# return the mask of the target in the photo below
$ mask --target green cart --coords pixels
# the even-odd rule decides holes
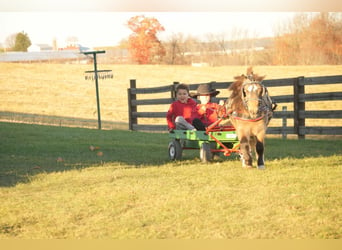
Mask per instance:
[[[190,149],[200,149],[200,158],[202,162],[207,162],[212,160],[214,153],[221,152],[226,156],[229,156],[233,153],[240,153],[240,144],[235,131],[234,127],[230,126],[211,126],[205,131],[176,130],[169,134],[171,140],[168,147],[169,154],[170,160],[181,160],[182,156],[182,151]]]

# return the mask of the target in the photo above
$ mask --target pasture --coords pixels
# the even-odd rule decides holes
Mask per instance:
[[[267,169],[263,171],[242,169],[238,156],[222,157],[209,164],[201,164],[198,151],[185,151],[182,162],[169,162],[167,148],[169,140],[167,133],[147,133],[122,130],[102,130],[2,122],[0,124],[0,239],[342,239],[342,143],[340,139],[302,140],[284,140],[273,137],[266,138],[265,164]],[[1,111],[90,119],[97,119],[94,82],[84,80],[84,71],[93,69],[91,65],[33,64],[14,64],[0,63]],[[135,65],[98,65],[98,69],[113,69],[114,80],[99,80],[102,120],[124,124],[128,123],[127,92],[130,79],[137,79],[137,87],[151,87],[168,85],[175,81],[190,83],[217,81],[231,81],[233,77],[247,71],[245,66],[213,67],[198,68],[187,66]],[[342,65],[334,66],[257,66],[254,71],[270,79],[288,77],[338,75],[342,70]],[[341,110],[340,101],[323,108]],[[318,103],[308,109],[320,109],[326,103]],[[328,120],[329,125],[340,126],[340,121]],[[278,88],[279,94],[286,94],[288,89]],[[325,89],[312,89],[313,92],[333,91]],[[341,91],[342,85],[335,85]],[[161,107],[149,107],[153,110]]]
[[[83,71],[92,70],[93,65],[59,64],[20,64],[0,63],[0,85],[1,89],[0,96],[2,101],[0,111],[13,112],[51,116],[71,117],[97,120],[97,112],[95,90],[95,85],[93,81],[85,80]],[[127,91],[130,79],[137,79],[137,87],[153,87],[170,85],[175,81],[191,84],[195,83],[215,81],[232,81],[234,77],[246,72],[246,66],[199,67],[160,65],[105,65],[99,64],[97,69],[111,69],[115,77],[111,80],[99,80],[99,89],[101,104],[101,116],[103,121],[117,122],[118,124],[115,128],[122,128],[122,124],[128,124],[128,106]],[[266,75],[266,79],[274,79],[303,76],[318,76],[339,75],[342,71],[342,65],[327,65],[323,66],[254,66],[254,71],[261,75]],[[341,102],[337,101],[327,102],[326,101],[310,103],[306,106],[306,110],[318,110],[325,109],[332,110],[341,109]],[[334,91],[342,91],[342,84],[336,84],[332,86],[326,85],[322,87],[308,87],[305,93],[314,93]],[[272,89],[271,95],[292,94],[292,88],[281,87]],[[155,105],[153,106],[144,106],[144,111],[166,111],[169,105]],[[321,126],[340,126],[341,120],[319,120]],[[161,98],[157,95],[145,95],[141,98]],[[160,124],[165,124],[165,119],[157,119],[153,122]],[[314,126],[316,121],[308,119],[307,126]],[[220,96],[227,96],[226,91],[221,91]],[[292,102],[288,106],[288,110],[292,110]],[[288,120],[291,126],[292,120]]]
[[[341,154],[342,142],[338,140],[283,140],[269,137],[266,141],[266,171],[242,169],[237,157],[223,157],[209,164],[200,163],[197,151],[186,151],[183,162],[169,162],[167,153],[168,135],[114,130],[97,130],[8,123],[0,123],[0,195],[1,199],[0,218],[0,238],[5,239],[209,239],[334,239],[342,237],[342,158]],[[91,152],[89,146],[99,147]]]

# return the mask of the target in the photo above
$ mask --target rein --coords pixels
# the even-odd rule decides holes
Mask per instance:
[[[243,116],[233,115],[232,113],[231,117],[237,120],[252,122],[255,122],[261,120],[265,117],[265,114],[262,115],[258,117],[253,119],[249,118],[244,118]]]

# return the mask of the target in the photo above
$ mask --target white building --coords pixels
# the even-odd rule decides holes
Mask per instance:
[[[52,46],[51,46],[47,44],[33,44],[29,47],[28,47],[27,51],[30,52],[48,51],[51,51],[53,49]]]

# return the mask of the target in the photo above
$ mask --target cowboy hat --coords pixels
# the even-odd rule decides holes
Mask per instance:
[[[197,93],[190,93],[190,96],[194,98],[198,97],[196,96],[206,95],[215,96],[219,94],[221,92],[214,89],[212,88],[211,84],[207,83],[205,84],[201,84],[197,89]]]

